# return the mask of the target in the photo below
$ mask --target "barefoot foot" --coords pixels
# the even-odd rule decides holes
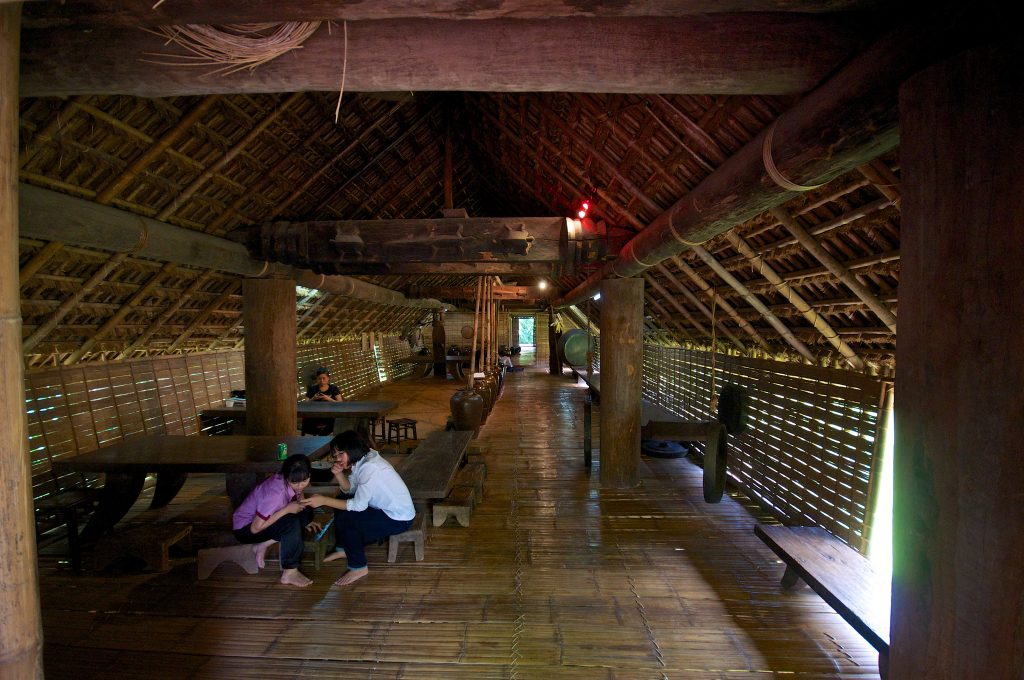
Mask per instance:
[[[297,569],[284,569],[280,579],[281,584],[297,586],[298,587],[305,587],[311,584],[313,581],[304,575]]]
[[[368,567],[364,567],[360,569],[351,569],[335,582],[335,585],[340,586],[347,586],[364,577],[368,574]]]
[[[255,556],[257,565],[260,569],[265,568],[265,554],[268,548],[276,542],[275,540],[269,540],[258,544],[254,544],[252,548]]]
[[[330,553],[329,553],[323,558],[322,562],[329,562],[345,558],[346,554],[344,550],[336,550]]]

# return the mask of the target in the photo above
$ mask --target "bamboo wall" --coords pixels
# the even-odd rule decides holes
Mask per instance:
[[[34,496],[37,500],[55,491],[58,481],[62,487],[81,481],[77,473],[64,480],[54,480],[50,461],[76,456],[135,435],[148,434],[200,435],[199,412],[218,405],[236,389],[244,389],[244,352],[238,351],[137,359],[128,361],[31,370],[26,372],[25,389]],[[378,339],[372,346],[357,340],[298,346],[296,395],[304,397],[308,377],[318,365],[329,367],[333,384],[338,385],[347,400],[388,380],[395,380],[411,373],[412,365],[395,365],[394,360],[409,354],[409,343],[391,336]]]
[[[747,427],[743,434],[729,436],[728,474],[746,493],[786,523],[822,526],[858,550],[864,550],[865,528],[868,518],[883,381],[849,372],[790,363],[718,355],[715,359],[715,384],[718,394],[728,382],[743,387],[748,394]],[[710,353],[649,345],[645,346],[643,397],[689,420],[709,420],[711,357]]]

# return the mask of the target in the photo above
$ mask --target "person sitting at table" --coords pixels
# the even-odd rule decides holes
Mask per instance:
[[[348,585],[369,574],[364,545],[409,530],[415,516],[415,510],[408,488],[393,467],[356,432],[349,430],[338,435],[331,441],[331,449],[336,461],[332,469],[341,491],[337,498],[314,494],[301,502],[304,506],[316,508],[327,506],[335,509],[335,551],[324,558],[325,562],[346,558],[348,571],[334,583],[340,586]],[[350,476],[343,474],[350,469]]]
[[[265,554],[270,545],[280,541],[280,563],[282,571],[279,583],[301,587],[308,586],[312,581],[298,570],[304,546],[303,531],[307,527],[317,533],[320,529],[319,524],[312,521],[314,514],[313,509],[302,504],[303,491],[309,484],[311,472],[309,460],[302,454],[294,454],[284,460],[279,471],[254,488],[234,513],[232,527],[235,538],[241,543],[252,544],[258,567],[265,568]]]
[[[335,385],[330,383],[330,377],[329,370],[325,367],[318,367],[315,372],[314,381],[307,390],[306,398],[313,401],[339,402],[343,400],[340,389]],[[325,436],[332,434],[334,427],[334,419],[326,418],[303,418],[301,426],[302,434]]]

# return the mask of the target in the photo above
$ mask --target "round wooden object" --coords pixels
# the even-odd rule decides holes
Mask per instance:
[[[468,325],[464,325],[460,330],[461,336],[465,339],[471,339],[474,335],[474,331],[472,326]]]

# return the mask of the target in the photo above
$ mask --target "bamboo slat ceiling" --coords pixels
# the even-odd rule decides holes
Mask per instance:
[[[592,201],[592,216],[628,240],[695,188],[880,32],[868,13],[875,3],[831,3],[831,13],[784,12],[769,1],[757,12],[700,16],[726,32],[708,36],[735,52],[736,69],[709,93],[679,91],[602,93],[600,76],[581,92],[518,92],[507,81],[495,82],[495,91],[344,92],[338,123],[334,122],[337,92],[202,93],[231,87],[187,68],[164,98],[105,93],[88,84],[75,91],[74,63],[64,67],[61,96],[23,96],[21,103],[21,181],[219,238],[240,226],[271,221],[417,219],[438,217],[445,206],[445,139],[451,139],[453,205],[479,217],[573,215],[582,199]],[[899,276],[899,166],[893,151],[645,271],[649,340],[725,350],[844,365],[889,371],[895,352],[895,317]],[[240,279],[235,274],[96,250],[31,237],[23,221],[20,251],[25,348],[28,365],[113,359],[148,353],[191,352],[237,347],[242,341]],[[45,73],[45,46],[89,35],[72,26],[143,34],[144,3],[26,3],[23,39],[23,91],[43,91],[34,72]],[[334,296],[299,293],[299,316],[317,339],[369,331],[400,332],[429,316],[423,308],[383,314],[379,304]],[[690,13],[710,11],[707,3],[594,3],[592,12],[560,8],[561,16],[532,16],[531,3],[508,2],[506,16],[527,18],[541,31],[575,17],[586,32],[590,20],[636,22],[639,16],[671,16],[683,32]],[[777,41],[775,59],[801,64],[786,84],[765,77],[764,94],[757,94],[758,72],[779,66],[761,62],[751,28],[769,19],[773,26],[816,26],[833,40],[823,46],[810,39],[791,47]],[[434,273],[361,277],[415,298],[415,291],[466,288],[474,277],[448,274]],[[350,13],[370,11],[361,3],[333,3],[319,18],[346,19],[352,36],[373,19],[396,19],[400,3],[373,3],[386,15],[366,18]],[[198,13],[211,22],[258,10],[226,3],[181,3],[182,16]],[[489,30],[490,13],[463,8],[463,15],[435,24]],[[553,281],[562,294],[584,282],[594,266],[572,270]],[[280,3],[280,19],[296,19],[319,6]],[[437,1],[410,22],[454,11]],[[356,83],[371,66],[353,60],[349,75]],[[505,277],[505,284],[534,285],[535,277]],[[517,45],[526,63],[542,46]],[[283,64],[265,70],[265,83],[291,66]],[[599,321],[600,300],[580,307]],[[151,66],[156,84],[165,80],[168,68]],[[124,54],[120,61],[141,69],[141,58]],[[506,38],[515,42],[516,28],[501,24]],[[618,70],[642,72],[644,65],[625,63]],[[734,24],[745,29],[733,37],[725,29]],[[549,55],[555,69],[563,56]]]

